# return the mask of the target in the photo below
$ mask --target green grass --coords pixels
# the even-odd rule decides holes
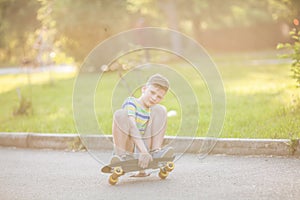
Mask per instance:
[[[222,136],[227,137],[258,138],[286,138],[295,137],[299,138],[300,134],[300,90],[295,88],[295,83],[289,76],[289,65],[270,65],[268,66],[247,66],[241,69],[240,67],[229,67],[233,70],[238,70],[240,74],[230,74],[225,68],[220,68],[224,77],[224,81],[226,89],[227,101],[227,111],[225,124]]]
[[[0,76],[1,89],[0,98],[1,111],[0,114],[0,132],[36,132],[47,133],[64,132],[62,133],[71,132],[75,132],[72,111],[72,99],[73,75],[61,74],[63,75],[55,74],[55,81],[52,86],[49,82],[48,72],[31,75],[31,87],[29,87],[26,75],[6,75]],[[28,115],[13,116],[13,112],[19,105],[20,101],[16,89],[19,88],[23,97],[32,102],[33,107]]]
[[[239,58],[231,55],[229,60],[224,56],[216,59],[223,81],[226,93],[226,117],[221,137],[246,138],[300,138],[300,89],[295,88],[295,82],[290,76],[289,64],[274,64],[254,65],[246,61],[236,62]],[[54,74],[55,80],[54,85],[48,84],[48,74],[40,73],[31,76],[31,88],[26,75],[0,75],[0,132],[73,133],[77,132],[73,117],[72,103],[75,75],[59,74]],[[171,80],[172,88],[162,103],[170,110],[176,110],[178,115],[168,119],[167,135],[194,136],[190,131],[197,121],[198,128],[197,136],[205,136],[210,123],[212,106],[209,93],[204,81],[187,63],[169,62],[169,66],[189,82],[197,98],[197,103],[190,100],[192,94],[184,86],[175,80]],[[112,112],[118,108],[128,93],[122,82],[119,82],[118,74],[110,72],[103,75],[100,80],[95,91],[95,102],[94,107],[99,126],[104,134],[111,134]],[[15,88],[20,88],[22,95],[31,100],[33,105],[32,114],[21,116],[14,116],[13,113],[20,102]],[[85,104],[84,94],[79,100],[83,102],[80,109],[84,110],[89,105]],[[84,78],[87,82],[96,76],[86,74]],[[138,76],[138,82],[144,81],[144,76]],[[135,88],[138,95],[139,89]]]

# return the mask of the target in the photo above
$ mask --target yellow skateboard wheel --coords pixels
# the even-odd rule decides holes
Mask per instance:
[[[114,167],[113,173],[117,175],[118,176],[124,175],[123,174],[123,169],[120,167],[116,167],[115,169]]]
[[[109,179],[109,183],[112,185],[115,185],[118,181],[118,177],[119,177],[124,174],[124,172],[122,168],[121,167],[117,167],[113,169],[113,173],[111,175]]]
[[[114,185],[118,182],[118,178],[113,178],[113,176],[112,174],[109,178],[109,184]]]
[[[165,168],[166,171],[171,172],[175,167],[174,163],[172,162],[168,162]]]
[[[162,179],[166,179],[168,175],[168,173],[169,172],[165,171],[160,170],[159,175],[160,178]]]

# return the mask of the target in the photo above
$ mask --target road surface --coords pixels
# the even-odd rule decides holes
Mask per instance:
[[[47,150],[21,149],[5,148],[0,147],[0,199],[6,200],[23,199],[41,199],[45,200],[50,199],[72,200],[123,199],[181,199],[252,199],[300,199],[300,159],[283,157],[250,157],[218,156],[209,156],[204,159],[200,160],[193,154],[187,154],[177,160],[175,169],[166,180],[160,180],[155,173],[149,177],[143,178],[131,178],[128,176],[121,177],[120,182],[114,186],[110,186],[107,181],[109,176],[100,172],[101,164],[94,159],[88,152],[70,152]],[[112,152],[98,152],[97,156],[104,160],[108,160]]]

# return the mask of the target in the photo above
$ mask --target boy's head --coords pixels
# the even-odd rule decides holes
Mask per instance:
[[[147,84],[148,85],[152,85],[156,87],[160,87],[158,88],[165,90],[167,92],[169,88],[169,83],[168,79],[163,76],[159,74],[155,74],[153,75],[148,79]]]
[[[140,98],[141,102],[143,103],[145,107],[150,107],[156,104],[161,103],[159,102],[163,99],[169,88],[169,83],[168,79],[159,74],[153,74],[148,80],[146,84],[142,89],[142,95]]]

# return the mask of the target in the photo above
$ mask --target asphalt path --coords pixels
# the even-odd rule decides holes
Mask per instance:
[[[30,67],[24,68],[26,67],[1,67],[0,70],[0,75],[13,74],[19,74],[34,73],[47,72],[51,71],[61,73],[71,73],[76,71],[76,67],[69,65],[49,65],[47,66],[38,67],[36,68]]]
[[[45,200],[49,199],[76,200],[89,199],[93,200],[102,199],[204,199],[293,199],[300,199],[300,159],[289,157],[244,157],[215,155],[199,160],[195,154],[186,154],[175,162],[175,169],[166,180],[160,180],[155,172],[150,177],[142,178],[131,178],[127,175],[121,177],[119,183],[114,186],[109,185],[107,181],[109,175],[99,172],[102,165],[87,152],[70,152],[46,150],[0,148],[0,199],[6,200],[21,199],[41,199]],[[103,160],[108,160],[112,152],[99,152],[95,155]]]

